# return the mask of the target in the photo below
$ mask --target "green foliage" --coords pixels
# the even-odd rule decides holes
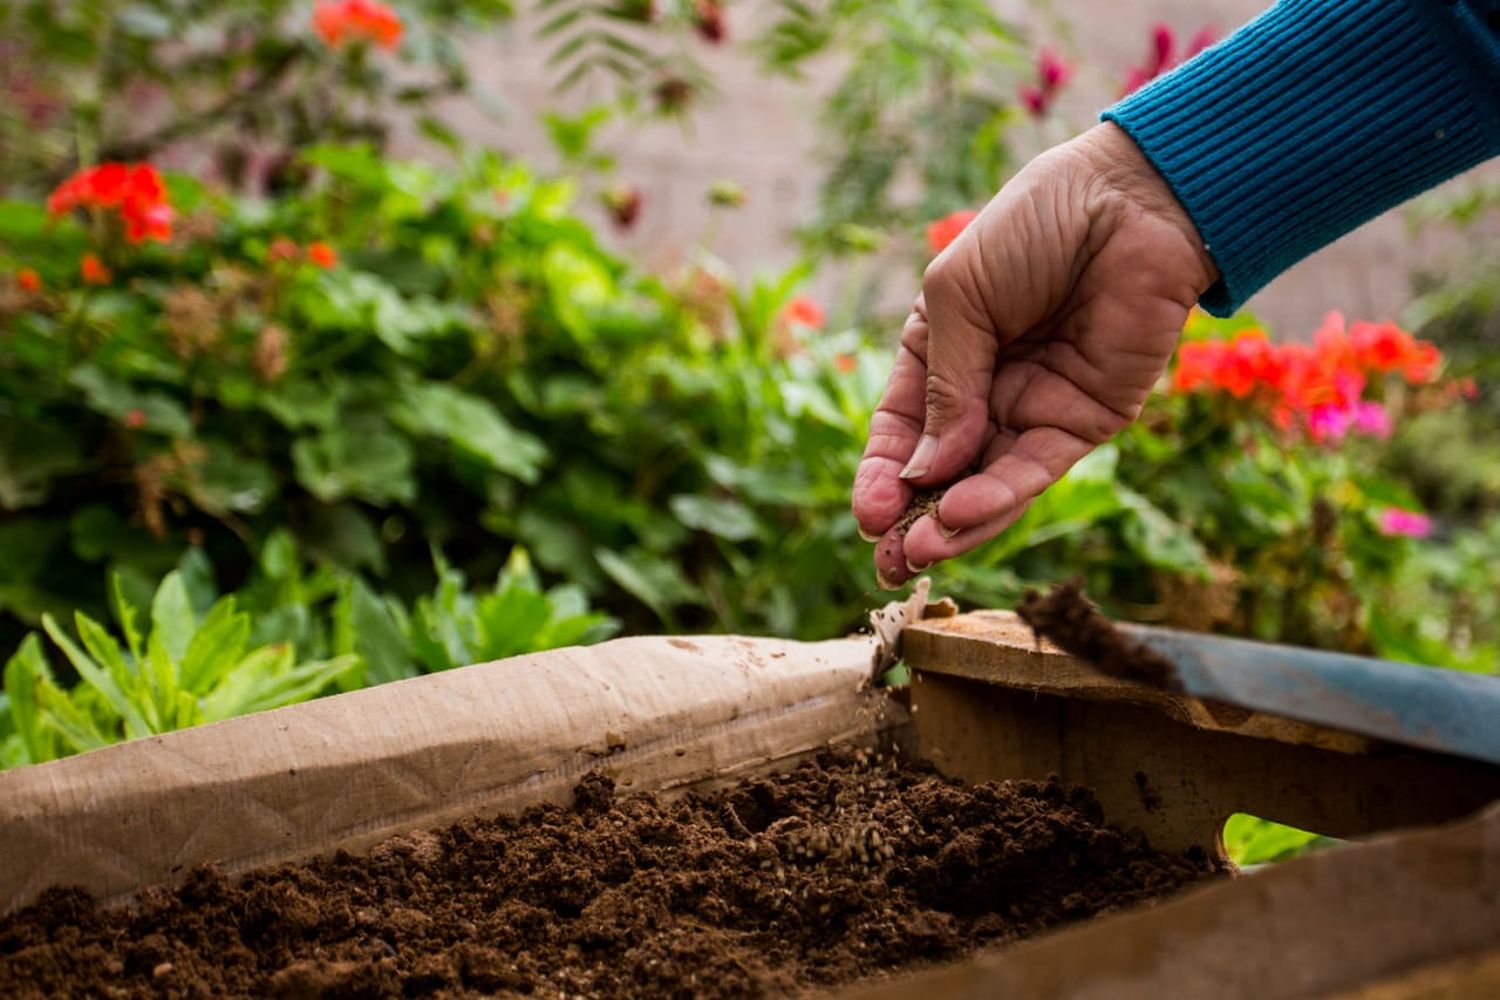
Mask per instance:
[[[616,103],[632,108],[648,100],[651,111],[677,115],[710,89],[708,73],[683,41],[695,31],[711,44],[723,41],[722,26],[715,30],[708,22],[715,14],[722,19],[721,5],[688,0],[538,0],[537,8],[543,19],[537,33],[540,39],[551,46],[547,64],[557,72],[557,89],[566,92],[592,80],[604,80],[612,87]]]
[[[610,637],[618,626],[612,618],[590,610],[582,589],[568,584],[543,590],[524,551],[516,548],[491,591],[466,591],[462,575],[438,557],[439,581],[432,595],[420,597],[410,611],[396,597],[378,595],[362,577],[325,565],[309,567],[286,532],[279,532],[265,545],[254,580],[241,591],[218,598],[202,555],[193,549],[154,589],[116,574],[111,581],[111,609],[120,638],[83,613],[76,614],[76,638],[46,614],[42,627],[79,682],[71,687],[58,677],[36,633],[28,634],[6,666],[0,716],[0,768],[41,762],[116,742],[295,703],[332,691],[351,689],[562,646],[588,644]],[[143,589],[152,606],[146,623],[128,594]],[[299,661],[298,651],[317,658]]]
[[[112,581],[113,608],[124,641],[114,637],[103,625],[81,612],[75,616],[76,638],[49,615],[42,616],[43,628],[77,674],[80,682],[67,691],[58,683],[35,634],[28,635],[4,668],[12,729],[0,747],[0,765],[36,763],[118,742],[291,704],[319,694],[355,663],[351,657],[299,662],[290,643],[250,647],[250,616],[237,609],[234,596],[222,597],[200,615],[194,608],[181,573],[168,574],[155,593],[144,631],[139,610],[126,598],[120,577]]]
[[[439,580],[433,595],[419,598],[406,629],[414,655],[423,670],[431,672],[498,660],[534,650],[588,644],[610,637],[618,626],[610,617],[589,611],[587,597],[577,585],[563,585],[544,592],[524,551],[516,548],[492,591],[476,595],[465,591],[463,574],[439,560]]]
[[[842,76],[821,111],[826,171],[820,192],[818,216],[805,231],[812,246],[837,251],[851,249],[850,238],[872,230],[901,232],[960,208],[975,208],[987,201],[1013,166],[1007,132],[1025,119],[1015,102],[1015,78],[1007,71],[1021,64],[1027,53],[1019,30],[1003,21],[984,0],[906,0],[880,4],[863,0],[779,0],[777,18],[757,43],[768,68],[797,77],[812,58],[833,53],[843,61]]]
[[[356,139],[383,140],[389,129],[383,115],[401,107],[422,116],[430,102],[464,92],[469,81],[459,42],[477,30],[494,30],[511,15],[510,0],[407,0],[395,5],[405,28],[399,49],[390,53],[361,43],[329,47],[313,28],[313,3],[289,0],[238,0],[209,4],[179,0],[132,0],[128,3],[53,3],[48,0],[3,0],[0,15],[6,51],[0,62],[0,152],[0,185],[55,177],[76,162],[143,159],[184,143],[213,150],[219,173],[231,182],[294,187],[300,180],[290,152],[312,142]],[[434,118],[422,118],[435,136],[444,133]]]
[[[1474,398],[1464,408],[1430,416],[1418,425],[1391,457],[1391,468],[1413,480],[1424,501],[1433,509],[1469,518],[1500,510],[1500,370],[1500,287],[1493,278],[1500,263],[1500,241],[1494,237],[1494,222],[1500,210],[1500,185],[1492,182],[1474,182],[1454,193],[1434,194],[1417,202],[1410,214],[1415,228],[1457,232],[1460,248],[1414,276],[1419,296],[1406,312],[1407,324],[1438,344],[1449,358],[1454,371],[1473,380]]]
[[[1231,861],[1242,868],[1282,861],[1337,842],[1299,829],[1237,812],[1226,823],[1222,834],[1225,851]]]

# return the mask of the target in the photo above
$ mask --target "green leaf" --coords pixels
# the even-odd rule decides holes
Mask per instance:
[[[594,255],[586,253],[570,242],[557,241],[549,245],[543,255],[542,271],[551,294],[554,311],[565,328],[581,341],[587,342],[592,339],[593,330],[590,318],[595,311],[605,307],[616,294],[616,285],[608,271]]]
[[[47,498],[51,482],[55,477],[77,470],[83,463],[77,434],[65,428],[35,424],[14,420],[0,421],[0,506],[11,511],[40,504]]]
[[[757,536],[758,528],[754,513],[748,507],[736,500],[719,499],[694,495],[679,495],[671,498],[669,505],[675,516],[687,527],[712,533],[731,542],[747,541]]]
[[[1241,866],[1268,863],[1287,859],[1302,853],[1322,839],[1319,835],[1238,812],[1226,822],[1223,832],[1223,840],[1227,854],[1234,863]]]
[[[408,503],[416,497],[416,483],[412,476],[413,456],[410,443],[387,430],[334,427],[313,438],[300,438],[292,446],[293,465],[298,481],[315,496],[328,504],[350,497],[379,505],[395,502]]]
[[[180,572],[172,571],[162,582],[155,595],[151,611],[153,637],[159,640],[167,653],[174,662],[181,662],[185,657],[198,623]]]
[[[139,414],[141,429],[174,437],[191,437],[192,423],[186,410],[175,399],[160,392],[138,392],[125,382],[119,381],[92,364],[86,363],[76,367],[69,376],[69,382],[83,392],[90,405],[97,411],[120,423],[133,422]]]
[[[127,647],[133,659],[138,663],[144,661],[144,648],[141,634],[137,625],[137,610],[127,599],[124,581],[119,571],[109,573],[109,588],[112,611],[125,636]]]
[[[289,644],[277,644],[260,648],[248,654],[225,673],[217,686],[200,699],[201,712],[206,723],[245,714],[258,697],[257,691],[266,689],[275,682],[276,677],[291,669],[295,653]]]
[[[215,603],[194,632],[179,662],[178,676],[181,687],[192,694],[202,694],[213,689],[243,656],[250,634],[251,624],[249,615],[237,611],[235,597],[227,596]]]
[[[78,612],[75,616],[78,632],[86,650],[95,662],[101,664],[128,703],[137,715],[122,711],[127,738],[135,738],[163,731],[161,715],[149,697],[149,691],[137,669],[127,664],[118,644],[101,625]]]
[[[1121,485],[1119,495],[1127,510],[1122,533],[1131,550],[1148,565],[1157,568],[1206,576],[1210,569],[1209,557],[1199,540],[1184,526],[1174,521],[1142,495]]]
[[[58,732],[74,752],[83,752],[101,747],[118,741],[119,736],[107,736],[102,732],[93,718],[85,711],[65,692],[50,680],[43,680],[37,687],[38,701],[45,715],[47,723]]]
[[[490,402],[443,383],[423,383],[405,390],[392,414],[393,420],[413,434],[427,434],[447,440],[462,452],[492,468],[528,483],[537,482],[547,449],[537,438],[513,427]]]
[[[40,710],[38,688],[50,675],[39,638],[35,633],[28,633],[17,650],[8,660],[4,672],[4,690],[8,698],[10,716],[26,756],[25,763],[39,763],[53,758],[52,746],[43,729]]]
[[[132,701],[116,682],[110,672],[98,664],[76,645],[49,615],[45,615],[42,622],[44,629],[69,660],[85,682],[103,697],[108,705],[123,722],[128,733],[145,734],[151,731],[145,719]],[[75,620],[81,623],[89,620],[80,612],[75,614]]]
[[[415,676],[417,671],[406,651],[408,644],[390,610],[358,576],[351,576],[343,582],[334,610],[334,649],[341,654],[357,654],[363,659],[365,684],[378,684]]]
[[[672,611],[676,607],[698,601],[698,592],[686,579],[675,564],[640,548],[621,553],[602,548],[595,551],[595,556],[601,567],[616,583],[647,606],[670,628],[675,628],[676,618]]]
[[[25,245],[48,235],[51,221],[49,214],[40,202],[5,199],[0,201],[0,242],[16,245]]]
[[[474,652],[476,661],[491,661],[539,649],[538,640],[550,620],[551,610],[545,594],[513,585],[480,598],[477,603],[476,620],[479,642]]]

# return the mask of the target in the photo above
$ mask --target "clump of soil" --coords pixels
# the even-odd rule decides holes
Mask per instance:
[[[1102,614],[1083,595],[1081,581],[1054,584],[1048,595],[1029,589],[1015,612],[1040,637],[1046,638],[1065,651],[1109,675],[1144,682],[1165,690],[1181,692],[1183,688],[1177,669],[1170,660],[1133,639]]]
[[[175,891],[149,890],[127,907],[101,911],[81,889],[51,888],[37,903],[0,921],[0,993],[9,996],[271,995],[307,997],[500,996],[757,996],[845,983],[898,968],[957,958],[988,942],[1003,942],[1168,894],[1216,871],[1205,856],[1154,853],[1139,836],[1108,827],[1092,794],[1056,781],[987,783],[967,788],[919,767],[872,762],[862,752],[838,750],[791,772],[668,803],[648,793],[616,797],[611,779],[595,773],[582,781],[572,808],[540,807],[518,818],[472,819],[446,829],[395,838],[363,857],[345,853],[229,879],[212,869],[199,870]]]
[[[946,492],[946,488],[940,489],[917,491],[909,505],[894,526],[894,530],[903,538],[914,522],[924,515],[931,514],[936,518],[941,500]]]

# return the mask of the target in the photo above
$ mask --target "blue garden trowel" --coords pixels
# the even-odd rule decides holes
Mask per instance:
[[[1047,595],[1029,597],[1017,611],[1037,632],[1069,653],[1105,673],[1268,714],[1410,746],[1500,765],[1500,678],[1351,655],[1153,627],[1112,624],[1083,600],[1076,586],[1064,586]]]

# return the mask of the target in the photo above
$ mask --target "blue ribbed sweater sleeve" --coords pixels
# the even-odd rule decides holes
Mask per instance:
[[[1255,20],[1203,54],[1117,104],[1102,115],[1128,132],[1178,195],[1219,267],[1222,279],[1201,299],[1206,310],[1226,316],[1283,270],[1385,210],[1500,152],[1500,0],[1282,0]]]

